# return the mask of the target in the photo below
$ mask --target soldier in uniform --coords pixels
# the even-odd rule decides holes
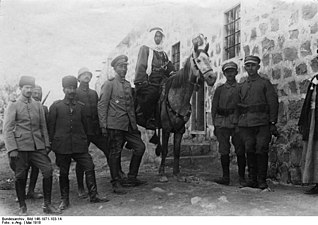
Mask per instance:
[[[149,43],[149,46],[144,45],[140,48],[136,65],[134,82],[136,89],[136,96],[139,107],[140,105],[140,110],[137,110],[137,115],[139,115],[139,111],[141,110],[143,116],[138,118],[143,118],[146,129],[155,129],[158,125],[155,120],[156,117],[155,112],[160,95],[160,87],[162,82],[165,78],[170,76],[175,70],[174,66],[168,58],[167,54],[163,50],[162,46],[164,38],[163,29],[156,27],[150,30],[151,36],[151,43],[154,39],[154,45]]]
[[[238,118],[238,114],[237,105],[239,101],[239,84],[237,83],[235,78],[238,73],[238,68],[237,64],[231,61],[231,62],[226,63],[222,66],[222,70],[226,78],[226,81],[227,82],[216,88],[215,93],[213,97],[212,104],[212,120],[215,128],[214,132],[216,136],[219,143],[219,152],[221,156],[221,162],[223,173],[223,177],[213,180],[217,183],[225,185],[229,185],[230,181],[230,173],[229,169],[230,163],[230,156],[229,156],[231,144],[230,143],[230,138],[234,146],[237,157],[239,180],[241,186],[246,185],[245,178],[245,171],[246,163],[245,150],[240,138],[237,128]]]
[[[47,154],[50,150],[50,145],[44,113],[42,104],[32,99],[32,90],[35,85],[35,81],[34,77],[28,76],[22,76],[19,82],[19,86],[21,90],[21,95],[16,101],[9,104],[6,110],[4,120],[4,137],[6,148],[9,152],[10,161],[14,162],[15,182],[16,191],[20,207],[19,214],[21,216],[27,216],[27,207],[25,201],[25,193],[27,174],[30,164],[33,165],[41,170],[43,177],[43,189],[44,199],[43,212],[51,214],[57,214],[61,212],[51,205],[52,179],[52,174],[53,170],[50,159]]]
[[[246,186],[255,188],[266,189],[268,186],[266,182],[268,165],[268,158],[269,144],[271,140],[271,135],[278,135],[276,126],[278,115],[278,96],[273,86],[269,80],[260,76],[258,73],[260,61],[259,57],[255,56],[246,56],[244,62],[244,67],[248,74],[248,77],[246,81],[242,83],[239,93],[240,101],[238,105],[240,113],[238,124],[241,136],[244,143],[247,156],[247,160],[249,175],[249,179]]]
[[[97,108],[98,96],[96,91],[89,88],[89,83],[92,77],[92,73],[88,69],[84,67],[78,71],[78,81],[80,82],[79,86],[76,91],[76,98],[81,102],[85,104],[86,117],[87,123],[87,147],[91,143],[95,144],[104,154],[107,160],[109,154],[108,149],[107,142],[106,138],[101,135],[98,116]],[[78,164],[76,164],[76,175],[78,187],[78,196],[81,198],[87,198],[87,193],[85,192],[83,179],[84,177],[84,169]]]
[[[68,178],[71,161],[73,159],[85,170],[86,184],[88,188],[90,203],[106,202],[109,200],[97,197],[97,188],[93,161],[91,156],[88,152],[86,131],[87,133],[87,123],[84,103],[75,100],[77,84],[77,79],[73,76],[65,76],[62,80],[63,91],[65,94],[65,99],[56,101],[52,104],[49,111],[49,115],[48,126],[50,139],[52,143],[52,149],[56,155],[56,164],[60,170],[59,182],[62,202],[59,207],[62,211],[69,207],[69,178]]]
[[[130,83],[125,78],[127,71],[128,57],[124,55],[120,55],[113,60],[110,65],[115,69],[116,76],[106,81],[102,87],[100,99],[98,103],[98,111],[101,129],[102,129],[102,133],[108,137],[110,150],[109,163],[112,181],[111,180],[114,193],[123,194],[127,193],[122,188],[119,173],[119,162],[123,145],[127,140],[127,142],[133,150],[133,154],[130,163],[128,178],[125,182],[129,185],[136,186],[146,183],[138,179],[137,178],[138,172],[145,149],[145,146],[141,139],[141,132],[137,129],[134,105]]]

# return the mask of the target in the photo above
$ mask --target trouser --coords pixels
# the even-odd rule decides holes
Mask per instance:
[[[39,168],[42,173],[43,178],[43,182],[44,204],[50,204],[51,198],[52,180],[52,176],[53,170],[50,159],[47,154],[46,150],[37,150],[35,151],[19,151],[17,157],[15,161],[15,174],[16,182],[15,180],[16,191],[20,207],[26,206],[25,201],[25,190],[26,184],[27,172],[31,163],[36,167]]]
[[[97,192],[97,188],[94,167],[95,167],[91,156],[88,152],[84,153],[62,154],[60,154],[56,153],[56,165],[59,167],[60,171],[60,188],[61,196],[62,200],[67,200],[68,202],[69,196],[69,181],[68,177],[72,158],[73,159],[84,169],[85,173],[86,180],[86,184],[88,188],[90,199],[92,199],[96,198]]]
[[[262,125],[264,126],[250,127],[240,127],[240,133],[242,140],[243,140],[247,155],[247,161],[249,173],[249,178],[254,181],[258,180],[261,182],[265,182],[267,176],[268,162],[268,158],[269,144],[271,140],[271,136],[270,129],[269,125]]]
[[[130,145],[133,150],[133,154],[130,163],[128,177],[137,177],[139,168],[141,163],[141,160],[145,150],[145,146],[141,138],[141,133],[137,130],[133,130],[129,127],[128,131],[117,130],[113,129],[108,129],[108,134],[110,150],[109,161],[110,170],[112,179],[112,183],[117,182],[120,180],[119,173],[119,167],[118,160],[120,159],[123,146],[124,142],[126,142]]]

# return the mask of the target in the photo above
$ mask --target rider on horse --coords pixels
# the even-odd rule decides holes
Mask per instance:
[[[140,48],[136,65],[135,74],[135,78],[134,82],[136,89],[136,99],[138,104],[136,108],[137,122],[139,125],[143,126],[147,129],[153,130],[158,128],[158,122],[159,114],[157,109],[158,101],[160,97],[161,86],[164,80],[168,77],[175,72],[175,68],[164,51],[162,46],[164,38],[163,29],[156,27],[149,30],[152,35],[154,34],[154,39],[155,45],[151,44],[148,46],[144,45]]]

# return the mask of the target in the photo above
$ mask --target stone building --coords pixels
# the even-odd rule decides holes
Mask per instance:
[[[259,0],[251,1],[221,1],[207,2],[203,5],[169,4],[168,3],[156,6],[159,13],[155,16],[149,14],[141,24],[129,33],[115,48],[107,59],[106,64],[96,85],[98,90],[108,76],[112,76],[112,70],[109,65],[113,57],[119,54],[128,54],[129,63],[127,78],[133,85],[134,71],[139,48],[146,41],[149,28],[156,26],[161,26],[166,34],[164,48],[178,70],[186,58],[190,55],[193,37],[202,32],[207,38],[210,45],[209,53],[214,72],[218,75],[217,84],[213,87],[205,87],[194,94],[192,101],[193,114],[187,125],[187,129],[184,139],[189,140],[193,143],[210,143],[209,152],[213,155],[217,149],[211,145],[213,139],[213,125],[211,119],[211,101],[216,85],[225,82],[221,69],[222,64],[229,60],[237,61],[239,68],[238,82],[244,80],[247,75],[243,68],[243,60],[246,55],[258,55],[261,59],[261,65],[260,74],[271,80],[277,90],[280,102],[278,127],[281,135],[271,146],[270,157],[269,177],[275,178],[283,182],[297,184],[301,182],[300,164],[301,150],[301,137],[297,131],[297,124],[309,79],[318,71],[317,51],[318,47],[318,2],[314,0],[300,1]]]

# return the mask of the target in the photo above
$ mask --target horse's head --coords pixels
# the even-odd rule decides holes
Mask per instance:
[[[210,61],[208,53],[209,45],[207,42],[205,37],[201,34],[199,36],[192,40],[194,46],[193,51],[191,57],[191,63],[192,73],[198,78],[202,76],[209,86],[213,86],[216,81],[217,77],[216,76],[213,72],[212,68],[210,64]]]

